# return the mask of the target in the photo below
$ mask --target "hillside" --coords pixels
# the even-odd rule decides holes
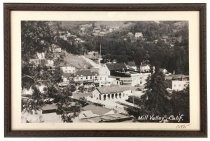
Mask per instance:
[[[101,21],[71,22],[73,21],[66,22],[62,21],[58,22],[41,22],[31,21],[29,22],[22,22],[21,27],[22,50],[23,60],[26,61],[32,56],[38,52],[45,52],[51,44],[56,44],[63,50],[71,54],[82,55],[87,52],[91,51],[95,51],[99,52],[101,47],[101,53],[104,60],[110,61],[115,60],[121,63],[126,63],[133,60],[138,67],[143,61],[149,60],[152,65],[164,68],[171,72],[181,73],[185,74],[188,73],[189,62],[188,55],[188,22],[184,21],[128,21],[124,22],[120,21],[107,21],[103,22]],[[65,56],[65,60],[77,68],[84,68],[89,67],[90,64],[86,61],[77,56],[76,58],[69,56]]]
[[[66,56],[64,58],[64,62],[65,62],[69,65],[73,66],[78,69],[92,68],[90,67],[92,67],[91,64],[84,59],[83,56],[79,55],[75,55],[67,53],[66,52]]]

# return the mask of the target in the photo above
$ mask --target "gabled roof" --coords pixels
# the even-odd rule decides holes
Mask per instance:
[[[95,88],[100,92],[98,93],[105,94],[109,94],[121,92],[129,90],[135,90],[135,87],[131,86],[126,86],[118,85],[116,86],[103,87]]]
[[[83,76],[94,76],[99,74],[97,71],[89,69],[83,69],[85,70],[80,70],[76,72],[76,75]]]
[[[115,70],[113,71],[117,70],[121,70],[126,69],[126,65],[123,63],[108,63],[106,64],[109,70]]]

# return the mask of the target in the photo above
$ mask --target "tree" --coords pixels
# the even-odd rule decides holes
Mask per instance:
[[[22,58],[23,60],[28,61],[30,57],[34,55],[37,52],[43,52],[51,45],[54,40],[53,34],[48,24],[48,22],[38,21],[22,21],[21,24],[21,40]]]
[[[179,115],[183,114],[184,115],[183,117],[183,121],[181,122],[189,122],[190,120],[189,109],[190,111],[189,106],[190,106],[189,103],[190,105],[189,100],[189,85],[188,87],[181,91],[177,92],[174,91],[171,99],[171,103],[173,108],[173,114],[175,115]]]
[[[56,84],[61,82],[62,80],[62,74],[63,74],[62,70],[58,67],[57,66],[53,72],[52,71],[51,77],[52,78],[50,78],[52,83]]]
[[[145,88],[148,90],[146,90],[144,99],[145,101],[145,111],[149,114],[162,115],[166,115],[170,113],[171,113],[171,107],[170,102],[168,98],[168,92],[167,92],[164,80],[164,76],[162,73],[162,72],[157,71],[150,77],[149,77]]]
[[[36,111],[40,109],[42,107],[43,103],[43,98],[41,93],[37,87],[35,86],[37,85],[34,85],[32,86],[33,92],[31,99],[29,99],[25,102],[23,104],[23,100],[22,103],[22,108],[23,108],[27,111],[31,113],[33,110]]]

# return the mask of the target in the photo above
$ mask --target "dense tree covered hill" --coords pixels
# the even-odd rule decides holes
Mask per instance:
[[[131,21],[123,22],[92,22],[94,21],[86,22],[40,22],[26,21],[21,23],[22,29],[21,35],[22,37],[22,48],[23,60],[27,60],[31,56],[37,52],[46,51],[51,44],[56,44],[69,53],[80,55],[90,51],[101,51],[102,55],[105,60],[118,60],[116,61],[125,63],[129,61],[134,61],[138,67],[142,62],[142,61],[149,60],[151,64],[156,66],[157,68],[162,67],[167,68],[170,72],[183,73],[188,74],[188,66],[189,62],[188,57],[188,23],[184,21],[147,21],[129,22]]]

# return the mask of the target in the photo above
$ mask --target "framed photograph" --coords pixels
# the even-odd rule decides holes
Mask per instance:
[[[206,66],[206,4],[86,4],[48,4],[4,3],[4,52],[5,110],[5,137],[125,137],[207,137],[207,117]]]

